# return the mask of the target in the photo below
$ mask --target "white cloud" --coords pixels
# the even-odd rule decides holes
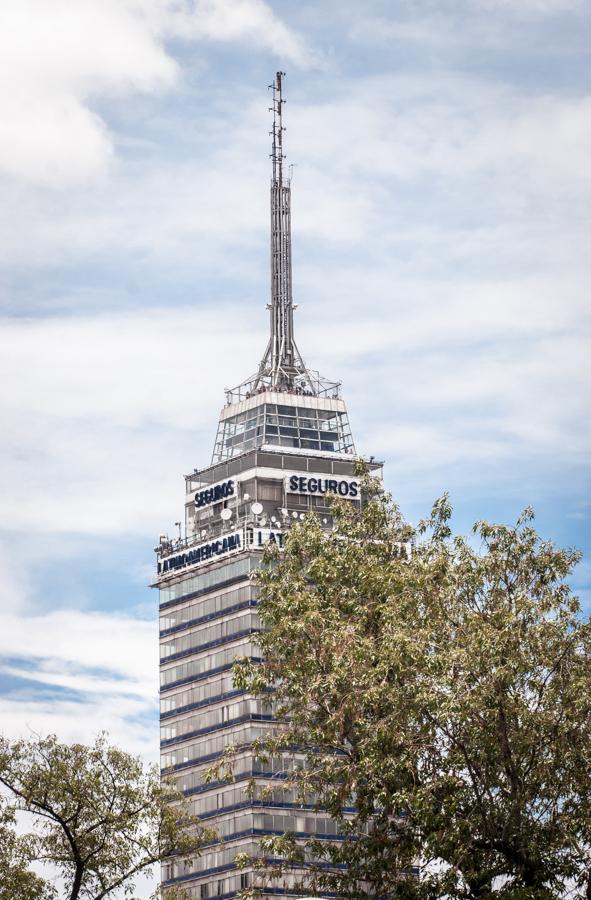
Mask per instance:
[[[299,239],[309,237],[326,244],[328,254],[338,247],[370,247],[372,253],[388,251],[394,242],[400,250],[397,267],[423,250],[448,267],[464,266],[482,250],[489,266],[499,251],[514,264],[533,263],[542,243],[552,248],[551,258],[569,268],[586,244],[586,216],[591,194],[588,159],[591,155],[591,97],[547,95],[479,80],[440,75],[436,78],[385,77],[357,80],[319,103],[289,103],[287,123],[288,159],[297,162],[294,185],[295,261],[299,265]],[[237,103],[202,113],[198,140],[189,129],[182,158],[169,159],[164,148],[156,161],[146,152],[120,162],[106,184],[71,190],[67,202],[56,203],[53,192],[30,192],[17,183],[5,188],[6,217],[0,227],[0,256],[7,267],[52,267],[91,261],[109,269],[124,255],[127,263],[141,259],[152,265],[209,276],[227,270],[227,259],[232,258],[232,271],[248,273],[262,260],[267,226],[267,100],[247,90]],[[225,130],[219,127],[220,114],[227,120]]]
[[[114,138],[94,106],[96,100],[166,90],[178,79],[179,67],[166,48],[166,41],[174,37],[192,40],[241,41],[278,53],[297,64],[306,65],[311,60],[303,42],[282,23],[262,0],[79,0],[73,4],[65,0],[5,0],[0,9],[0,174],[49,187],[61,187],[87,181],[105,173],[114,157]]]
[[[180,0],[173,4],[174,13],[169,24],[170,30],[181,36],[205,38],[210,40],[225,41],[242,40],[249,41],[260,47],[271,49],[280,57],[301,66],[306,66],[316,61],[303,40],[276,17],[269,5],[261,0],[198,0],[194,3]]]
[[[224,386],[231,386],[254,369],[264,346],[265,317],[262,302],[258,310],[243,305],[225,308],[223,335],[217,309],[182,308],[7,322],[0,336],[0,382],[4,387],[4,420],[9,426],[1,442],[5,460],[0,479],[5,518],[14,529],[87,534],[143,534],[148,540],[177,519],[183,500],[182,474],[209,462]],[[299,344],[307,359],[331,377],[345,376],[345,394],[351,403],[353,431],[364,436],[360,449],[381,448],[414,470],[461,461],[471,465],[510,453],[515,461],[536,459],[540,465],[552,465],[555,459],[582,466],[591,448],[584,404],[590,381],[585,335],[588,323],[586,292],[575,282],[554,277],[433,283],[423,280],[392,281],[387,267],[366,280],[366,269],[343,269],[342,279],[329,287],[315,272],[308,273],[308,300],[298,322]],[[439,437],[424,441],[417,454],[417,423],[427,420]],[[359,296],[372,296],[371,309],[359,304]],[[253,315],[261,329],[252,331]]]
[[[108,676],[125,678],[130,692],[145,697],[154,696],[157,655],[157,631],[154,623],[122,615],[66,610],[59,610],[39,616],[18,616],[6,611],[2,612],[3,627],[0,631],[0,655],[14,658],[58,661],[36,673],[42,676],[43,671],[57,673],[61,665],[67,667],[61,671],[67,681],[72,668],[103,671]]]
[[[168,521],[176,520],[183,496],[182,474],[207,461],[212,448],[218,412],[223,402],[221,377],[231,386],[242,378],[244,369],[256,369],[259,342],[253,339],[244,315],[228,310],[228,317],[235,325],[224,334],[224,363],[220,367],[219,319],[190,308],[124,315],[6,322],[0,340],[5,351],[3,398],[5,429],[2,449],[6,459],[0,477],[5,519],[13,527],[42,529],[91,534],[132,532],[156,536]],[[265,318],[261,303],[261,326]]]
[[[132,752],[141,752],[154,760],[158,744],[155,722],[158,692],[157,675],[158,658],[156,622],[137,619],[125,614],[113,614],[64,609],[40,615],[19,615],[3,609],[0,616],[0,675],[21,679],[21,683],[0,700],[0,715],[5,735],[24,736],[31,732],[58,734],[63,741],[79,740],[90,742],[100,729],[108,731],[114,741]]]
[[[572,12],[584,8],[584,0],[473,0],[473,5],[489,12],[507,11],[518,16],[539,15],[546,16]]]
[[[424,77],[391,76],[360,80],[317,104],[290,108],[290,153],[322,167],[323,171],[356,176],[390,177],[413,182],[431,175],[459,180],[477,175],[504,179],[498,186],[502,192],[509,187],[520,195],[531,189],[547,193],[572,189],[583,182],[583,189],[589,191],[589,168],[586,162],[591,152],[591,96],[546,96],[474,76],[467,78],[443,72]]]
[[[109,692],[108,682],[104,683],[104,699],[81,695],[79,700],[49,699],[37,684],[28,692],[21,691],[0,697],[0,716],[3,734],[9,738],[30,737],[33,733],[44,735],[55,734],[65,743],[77,741],[90,744],[99,732],[106,730],[114,744],[131,753],[140,754],[152,763],[158,760],[158,732],[156,706],[131,698],[119,699]]]

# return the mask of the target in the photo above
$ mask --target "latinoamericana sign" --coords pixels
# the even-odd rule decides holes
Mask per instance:
[[[259,548],[268,543],[276,544],[279,548],[283,546],[283,533],[278,529],[247,527],[222,536],[215,540],[211,540],[172,554],[158,561],[157,567],[158,575],[166,575],[204,564],[216,558],[225,556],[244,549]]]

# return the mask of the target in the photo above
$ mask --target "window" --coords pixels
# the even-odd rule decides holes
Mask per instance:
[[[257,465],[261,466],[277,468],[281,468],[281,456],[277,454],[259,452],[257,455]]]
[[[209,887],[207,883],[205,883],[200,886],[200,897],[204,900],[209,897]]]
[[[285,460],[286,465],[285,466],[286,469],[291,469],[295,471],[307,471],[307,461],[305,458],[295,457],[286,457]],[[314,460],[314,465],[316,462]]]
[[[191,594],[207,590],[227,581],[244,575],[246,577],[252,569],[257,567],[257,561],[249,559],[244,559],[233,563],[226,564],[214,570],[182,580],[172,585],[160,589],[160,604],[163,605]]]
[[[316,459],[313,462],[314,472],[332,474],[332,460]]]
[[[283,494],[283,487],[282,483],[260,482],[258,489],[258,500],[277,501],[281,501]]]
[[[309,429],[300,428],[300,436],[307,439],[318,440],[319,436],[318,431],[313,431]]]

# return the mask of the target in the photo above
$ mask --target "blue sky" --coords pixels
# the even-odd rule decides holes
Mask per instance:
[[[157,534],[173,528],[182,511],[184,473],[209,463],[223,391],[254,371],[265,346],[268,292],[269,83],[278,67],[286,71],[286,146],[294,168],[293,215],[297,339],[306,360],[330,378],[341,378],[359,451],[386,460],[386,484],[414,522],[443,490],[451,492],[459,531],[479,517],[511,522],[527,503],[536,506],[541,533],[589,553],[589,212],[591,197],[591,76],[588,64],[591,8],[582,0],[419,0],[413,2],[253,0],[5,0],[0,11],[0,176],[3,199],[0,227],[2,465],[0,469],[2,589],[0,616],[0,715],[6,732],[55,731],[65,739],[90,739],[102,727],[131,750],[156,757],[156,595],[148,589]],[[575,580],[586,602],[591,570],[587,560]]]

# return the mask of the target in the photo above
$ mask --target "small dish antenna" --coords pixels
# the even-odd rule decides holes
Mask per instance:
[[[260,515],[263,511],[263,506],[260,502],[256,501],[252,504],[251,509],[252,513],[256,516]]]
[[[227,521],[231,519],[233,514],[232,510],[228,508],[224,508],[221,512],[221,516],[222,520]]]

